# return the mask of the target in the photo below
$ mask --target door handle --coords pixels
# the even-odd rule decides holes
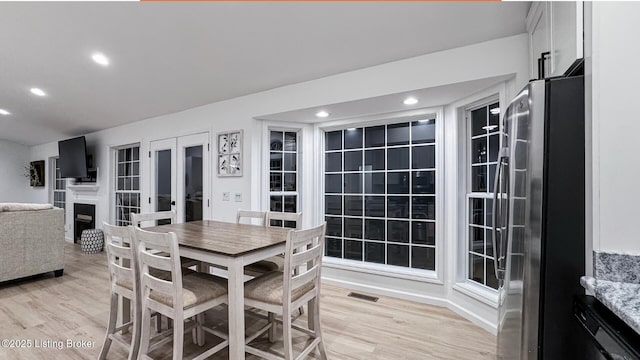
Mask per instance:
[[[499,193],[501,181],[501,177],[503,166],[508,158],[508,148],[503,148],[499,151],[498,158],[498,163],[494,179],[492,213],[493,213],[492,236],[492,243],[494,255],[494,270],[497,279],[504,279],[504,270],[499,267],[500,256],[503,241],[500,242],[500,248],[498,248],[497,233],[498,225],[502,226],[502,203],[499,204]],[[505,236],[507,236],[501,232],[501,240]]]

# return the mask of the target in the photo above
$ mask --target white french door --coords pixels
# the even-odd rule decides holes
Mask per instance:
[[[176,210],[178,222],[196,221],[210,218],[209,196],[210,180],[209,133],[204,133],[154,141],[150,143],[151,182],[150,187],[151,192],[150,201],[152,211],[161,211]]]

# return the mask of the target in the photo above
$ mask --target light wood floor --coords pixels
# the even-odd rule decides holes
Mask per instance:
[[[46,275],[23,281],[0,284],[0,339],[32,340],[32,348],[12,349],[0,348],[0,359],[96,359],[102,344],[108,316],[108,276],[105,253],[86,255],[81,253],[79,246],[67,244],[64,276],[57,278]],[[321,320],[329,359],[414,359],[418,360],[433,359],[495,359],[495,346],[496,338],[448,309],[383,297],[376,303],[347,297],[348,289],[323,285],[321,301]],[[259,347],[282,353],[282,346],[277,342],[271,345],[267,340],[259,339],[253,342]],[[220,308],[217,312],[207,315],[209,319],[224,326],[226,308]],[[111,348],[108,359],[126,359],[126,353],[115,343]],[[89,341],[89,348],[67,348],[66,339]],[[42,344],[43,340],[55,345],[60,341],[65,343],[62,349],[50,348],[34,348],[36,340]],[[162,359],[171,357],[171,343],[153,353]],[[247,320],[248,331],[264,324],[259,319],[249,316]],[[199,348],[191,343],[189,336],[185,336],[185,356]],[[307,339],[301,335],[294,339],[294,348],[302,349]],[[228,354],[224,351],[215,355],[212,359],[228,359]],[[214,338],[207,338],[207,346],[218,341]],[[304,323],[304,316],[296,320]]]

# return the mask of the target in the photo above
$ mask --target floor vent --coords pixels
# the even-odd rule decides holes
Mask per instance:
[[[368,301],[372,302],[376,302],[380,299],[377,297],[371,296],[363,294],[352,292],[351,292],[347,295],[350,297],[351,297]]]

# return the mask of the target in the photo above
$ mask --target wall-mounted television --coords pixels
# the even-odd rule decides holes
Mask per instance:
[[[58,162],[62,178],[84,178],[88,176],[88,166],[86,146],[86,140],[84,136],[74,138],[61,141],[58,142],[59,151],[59,158]]]

